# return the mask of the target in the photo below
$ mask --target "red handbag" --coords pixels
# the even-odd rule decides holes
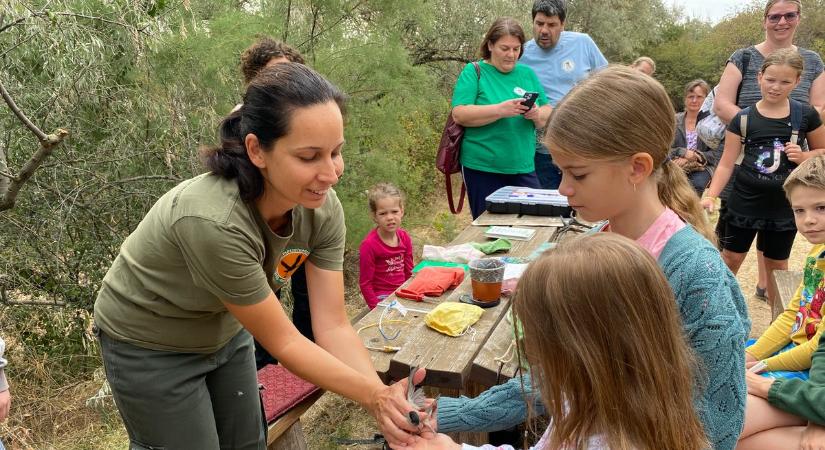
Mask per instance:
[[[448,116],[437,152],[436,163],[437,169],[445,175],[445,179],[447,198],[451,213],[456,214],[460,213],[463,207],[464,200],[466,193],[466,187],[462,179],[460,196],[457,209],[455,206],[452,187],[452,174],[461,172],[460,157],[460,152],[464,131],[464,127],[456,123],[453,119],[451,110]],[[477,62],[472,62],[479,80],[481,78],[480,68]]]

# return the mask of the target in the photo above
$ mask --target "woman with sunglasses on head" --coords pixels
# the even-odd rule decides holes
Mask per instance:
[[[765,31],[765,40],[758,44],[736,50],[729,59],[719,82],[714,103],[714,111],[720,119],[727,123],[742,109],[756,104],[762,97],[757,79],[757,75],[767,56],[777,50],[785,48],[796,48],[803,58],[804,68],[799,83],[789,96],[794,100],[809,104],[819,111],[825,106],[825,77],[822,58],[814,51],[797,47],[793,44],[795,33],[801,21],[801,0],[769,0],[765,7],[762,26]],[[779,261],[763,257],[763,243],[757,243],[759,274],[756,292],[756,296],[764,300],[770,284],[767,278],[768,269],[779,270],[787,269],[787,262]],[[730,191],[732,182],[729,183],[720,196],[724,200],[716,230],[723,248],[729,234],[727,227],[749,228],[752,224],[742,223],[730,223],[726,217],[726,205],[724,201]],[[728,265],[735,272],[744,260],[746,253],[738,253],[726,252]],[[749,57],[748,67],[743,66],[746,53]],[[741,90],[736,98],[741,82]]]

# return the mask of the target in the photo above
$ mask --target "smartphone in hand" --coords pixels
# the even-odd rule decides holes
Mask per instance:
[[[526,92],[523,96],[524,100],[520,104],[529,108],[532,108],[536,101],[539,95],[537,92]]]

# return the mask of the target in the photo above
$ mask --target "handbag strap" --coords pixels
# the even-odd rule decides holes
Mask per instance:
[[[456,207],[453,199],[452,190],[452,175],[445,175],[447,196],[448,203],[450,210],[452,214],[456,214],[460,213],[463,207],[464,202],[466,193],[466,187],[462,177],[461,188],[457,208]]]

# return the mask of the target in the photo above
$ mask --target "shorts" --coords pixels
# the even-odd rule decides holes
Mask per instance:
[[[755,236],[757,250],[762,251],[765,257],[774,260],[786,260],[789,258],[796,234],[796,230],[779,231],[771,231],[742,228],[733,225],[729,222],[726,222],[724,232],[719,241],[722,249],[737,253],[748,253]]]

